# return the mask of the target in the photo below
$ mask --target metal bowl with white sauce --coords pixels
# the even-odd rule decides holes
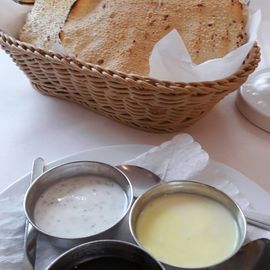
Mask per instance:
[[[28,220],[37,231],[46,236],[55,246],[67,249],[83,243],[99,239],[112,238],[118,230],[122,221],[130,209],[133,199],[133,190],[129,180],[121,171],[114,167],[104,163],[89,161],[78,161],[60,165],[45,172],[32,183],[26,193],[24,203],[25,214]]]

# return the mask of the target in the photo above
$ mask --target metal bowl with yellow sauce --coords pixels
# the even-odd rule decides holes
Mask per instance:
[[[232,257],[240,248],[244,241],[246,233],[246,221],[244,215],[238,205],[224,193],[210,186],[199,183],[187,181],[175,181],[157,185],[150,189],[137,199],[131,210],[129,220],[130,230],[135,241],[147,251],[169,268],[201,269],[217,265]]]

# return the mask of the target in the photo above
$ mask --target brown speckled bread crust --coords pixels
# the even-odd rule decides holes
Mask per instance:
[[[32,11],[28,14],[26,22],[19,36],[20,40],[48,50],[52,49],[55,43],[59,41],[59,33],[66,20],[72,6],[76,0],[36,0]]]
[[[89,6],[89,0],[77,0],[64,26],[60,36],[64,47],[68,53],[82,60],[103,66],[110,69],[130,73],[145,75],[149,74],[149,57],[154,45],[158,41],[174,28],[181,34],[194,63],[200,63],[213,58],[222,57],[234,49],[245,43],[247,39],[245,30],[247,19],[247,8],[237,0],[194,0],[190,1],[180,0],[93,0]]]
[[[126,0],[37,0],[20,34],[20,40],[31,43],[36,46],[49,50],[53,49],[54,44],[58,42],[60,36],[62,44],[68,54],[77,57],[81,60],[102,66],[114,70],[143,75],[149,75],[149,57],[154,45],[158,41],[174,28],[181,34],[194,63],[200,63],[213,58],[222,57],[229,52],[245,43],[247,39],[245,29],[247,18],[247,7],[236,0]]]

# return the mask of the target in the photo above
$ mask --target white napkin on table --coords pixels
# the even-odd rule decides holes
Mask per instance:
[[[165,181],[176,180],[185,180],[191,178],[206,167],[208,162],[209,156],[201,147],[199,143],[195,142],[191,136],[187,134],[182,134],[175,137],[171,140],[151,149],[132,160],[126,161],[127,163],[144,167],[156,173]],[[16,270],[21,269],[21,263],[23,255],[23,242],[25,221],[22,202],[23,204],[24,190],[20,196],[10,196],[0,195],[0,270]],[[37,249],[36,270],[44,270],[56,257],[60,255],[63,251],[52,246],[43,236],[39,236],[38,240]],[[218,186],[238,202],[239,199],[239,189],[232,183],[226,183]],[[266,232],[252,227],[249,233],[249,239],[256,239],[262,237],[266,237]],[[270,232],[267,237],[270,237]]]
[[[22,205],[23,199],[23,195],[19,196],[13,196],[0,198],[0,270],[14,270],[21,269],[21,263],[23,256],[24,229],[25,222],[25,218]]]
[[[181,134],[176,136],[170,141],[165,142],[158,146],[151,149],[147,152],[140,155],[134,159],[125,162],[125,164],[137,165],[138,166],[143,167],[153,172],[158,175],[161,179],[165,181],[180,180],[185,180],[191,177],[201,170],[206,166],[209,159],[208,153],[204,151],[199,143],[195,142],[191,136],[187,134]]]

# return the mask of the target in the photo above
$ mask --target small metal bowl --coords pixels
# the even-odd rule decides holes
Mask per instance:
[[[220,264],[230,258],[237,253],[243,244],[245,239],[246,233],[246,220],[244,215],[242,211],[239,207],[231,198],[221,191],[215,188],[208,185],[196,182],[188,181],[171,181],[173,182],[162,183],[155,186],[147,191],[141,196],[137,200],[133,205],[130,212],[129,219],[129,225],[130,231],[136,243],[142,247],[144,246],[137,240],[136,230],[137,222],[140,215],[144,208],[148,203],[157,198],[168,194],[185,193],[192,194],[201,195],[205,197],[210,198],[218,202],[229,210],[233,217],[237,225],[238,229],[238,239],[237,244],[234,250],[230,256],[217,264],[195,268],[189,268],[185,267],[185,269],[209,269],[209,267],[213,267]],[[165,265],[166,269],[183,269],[183,268],[162,262]],[[195,260],[197,258],[192,258]]]
[[[124,218],[129,211],[133,200],[133,189],[128,179],[121,171],[114,167],[104,163],[89,161],[79,161],[64,164],[51,169],[44,173],[34,181],[27,191],[24,200],[24,208],[25,214],[28,220],[37,231],[47,237],[53,245],[61,248],[68,249],[83,243],[99,239],[112,238],[117,232]],[[78,177],[79,176],[100,176],[117,183],[122,188],[126,195],[127,201],[127,206],[122,215],[113,225],[99,233],[75,238],[67,238],[59,237],[56,235],[51,235],[39,228],[34,219],[34,212],[36,204],[39,198],[47,189],[60,181],[74,177]]]
[[[123,259],[139,266],[138,270],[166,270],[163,266],[149,254],[142,249],[137,246],[127,242],[112,240],[100,240],[98,241],[90,242],[76,247],[68,251],[56,259],[46,270],[71,270],[75,267],[81,264],[94,259],[114,258],[119,259]],[[110,269],[114,269],[113,267]]]
[[[14,2],[22,5],[34,5],[35,1],[36,0],[13,0]]]

